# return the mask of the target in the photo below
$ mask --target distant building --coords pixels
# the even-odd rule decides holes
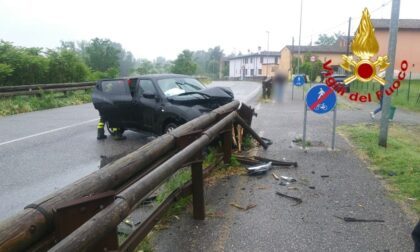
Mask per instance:
[[[332,66],[335,72],[339,72],[344,71],[338,66],[341,62],[341,58],[343,54],[346,54],[347,50],[347,36],[343,36],[338,38],[337,42],[333,45],[329,46],[320,45],[314,46],[300,46],[301,62],[303,62],[304,56],[307,53],[314,57],[314,60],[320,60],[322,63],[330,59],[332,60]],[[280,52],[280,58],[279,69],[281,72],[288,73],[290,77],[292,73],[292,62],[293,56],[298,58],[298,51],[299,49],[297,45],[286,45]],[[351,54],[351,45],[348,50]]]
[[[412,79],[420,79],[420,19],[399,19],[399,29],[398,33],[395,63],[395,72],[398,73],[401,61],[407,60],[409,64],[409,71],[412,71]],[[330,59],[332,60],[332,66],[335,72],[342,73],[343,69],[339,66],[342,62],[342,55],[347,53],[347,36],[343,36],[338,38],[337,42],[333,45],[329,46],[301,46],[301,57],[303,61],[304,53],[310,53],[317,60],[324,62]],[[371,19],[372,22],[375,28],[375,33],[379,46],[379,52],[374,58],[388,54],[389,28],[390,19]],[[298,51],[298,45],[286,45],[280,52],[279,70],[286,73],[292,74],[292,62],[293,56],[297,57]],[[351,43],[349,47],[350,55],[351,53]],[[354,38],[351,36],[350,41]]]
[[[267,76],[272,76],[277,71],[279,64],[280,56],[280,52],[276,51],[264,51],[257,53],[251,53],[251,54],[232,57],[225,59],[229,64],[229,79],[248,79],[261,78]]]
[[[408,61],[409,65],[408,71],[411,71],[413,74],[412,78],[420,79],[420,19],[399,19],[399,29],[398,33],[397,42],[395,64],[395,70],[398,71],[400,70],[400,65],[401,61],[406,60]],[[380,48],[378,54],[379,56],[388,54],[389,30],[390,19],[372,19],[372,22],[375,28],[375,34],[379,44]]]

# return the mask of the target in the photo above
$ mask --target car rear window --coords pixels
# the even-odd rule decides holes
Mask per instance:
[[[126,87],[125,80],[109,80],[105,81],[102,81],[101,86],[103,92],[106,93],[114,95],[122,95],[126,94]]]

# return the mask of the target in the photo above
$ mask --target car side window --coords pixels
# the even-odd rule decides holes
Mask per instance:
[[[102,81],[101,84],[101,88],[104,93],[107,93],[113,95],[125,95],[127,91],[126,92],[125,84],[124,80],[112,80],[108,81]]]
[[[156,94],[156,91],[152,81],[150,80],[140,80],[139,84],[140,90],[139,89],[140,94],[143,94],[145,92],[149,92],[155,94]]]

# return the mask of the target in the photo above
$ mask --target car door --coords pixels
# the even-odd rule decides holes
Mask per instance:
[[[124,126],[126,122],[130,121],[130,109],[132,105],[132,98],[126,79],[116,79],[114,80],[104,80],[100,83],[101,87],[100,86],[105,101],[109,101],[109,103],[103,105],[104,109],[103,110],[104,115],[108,121],[112,122],[113,124],[117,124],[122,127]]]
[[[153,131],[153,127],[155,122],[158,109],[160,105],[161,100],[155,87],[151,79],[140,79],[138,83],[138,91],[136,92],[135,103],[136,108],[135,111],[135,117],[139,123],[139,128],[143,130],[149,131]]]

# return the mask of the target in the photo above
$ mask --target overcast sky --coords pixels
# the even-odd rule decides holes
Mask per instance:
[[[102,0],[74,0],[70,1],[54,0],[0,0],[0,38],[20,46],[32,46],[54,48],[60,45],[60,40],[89,40],[94,37],[107,38],[120,43],[138,58],[155,59],[158,55],[173,60],[183,49],[198,50],[220,45],[226,53],[237,52],[247,53],[248,49],[255,52],[260,45],[264,51],[267,47],[267,31],[269,31],[269,50],[280,51],[283,46],[292,43],[292,36],[298,44],[300,1],[296,0],[190,0],[151,0],[147,1],[125,0],[114,1]],[[350,16],[354,18],[352,22],[352,32],[357,28],[363,8],[367,7],[371,13],[372,18],[390,18],[391,8],[391,0],[303,0],[302,45],[308,45],[311,40],[316,41],[319,33],[333,34],[338,31],[347,32],[347,21]],[[400,18],[420,19],[420,0],[401,0]]]

